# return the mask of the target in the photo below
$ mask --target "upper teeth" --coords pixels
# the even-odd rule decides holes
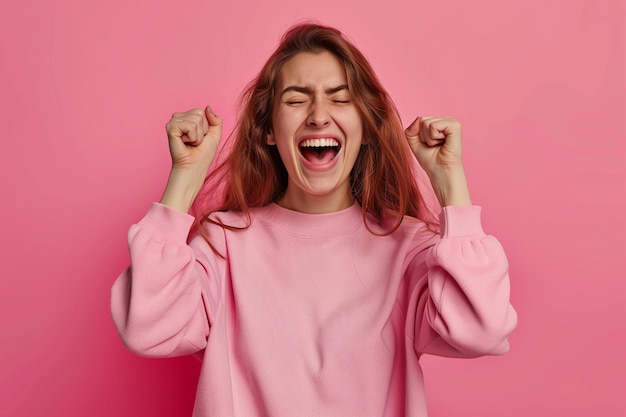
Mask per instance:
[[[302,147],[334,147],[339,146],[339,142],[333,138],[317,138],[315,139],[307,139],[303,141],[300,145]]]

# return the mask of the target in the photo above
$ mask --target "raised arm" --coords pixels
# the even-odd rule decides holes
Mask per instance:
[[[508,336],[517,324],[517,315],[510,303],[510,287],[507,256],[497,239],[483,232],[480,219],[480,207],[472,206],[462,161],[461,124],[452,117],[433,117],[423,116],[417,118],[405,131],[408,142],[419,163],[425,170],[442,207],[440,240],[427,251],[417,256],[416,271],[422,271],[418,265],[426,264],[426,275],[414,278],[413,306],[416,318],[411,324],[415,332],[415,349],[421,353],[429,353],[446,356],[470,357],[488,354],[502,354],[509,350]]]
[[[210,314],[214,309],[219,291],[219,278],[223,274],[207,259],[198,259],[211,251],[202,239],[196,239],[196,249],[186,243],[193,219],[187,212],[202,186],[208,169],[215,156],[221,133],[221,119],[208,107],[175,114],[166,126],[173,166],[160,204],[154,203],[144,218],[130,228],[128,235],[131,262],[131,266],[118,277],[111,291],[111,308],[114,322],[123,341],[128,348],[140,355],[162,357],[195,353],[205,347],[209,331]]]

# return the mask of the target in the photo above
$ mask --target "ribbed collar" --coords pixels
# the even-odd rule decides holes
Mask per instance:
[[[296,236],[316,238],[340,235],[353,233],[359,228],[363,226],[363,221],[361,208],[359,204],[355,202],[352,206],[336,212],[321,214],[312,214],[304,213],[284,208],[274,203],[258,209],[254,209],[253,214],[255,220],[271,225],[284,233]]]

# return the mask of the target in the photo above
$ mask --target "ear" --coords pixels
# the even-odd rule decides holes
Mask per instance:
[[[271,132],[267,134],[267,141],[266,141],[268,145],[276,145],[276,142],[274,137],[273,132],[269,131]]]

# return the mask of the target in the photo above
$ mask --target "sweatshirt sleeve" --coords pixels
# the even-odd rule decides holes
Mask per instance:
[[[113,320],[124,344],[132,351],[142,356],[157,357],[169,357],[196,353],[205,348],[209,331],[209,312],[215,303],[215,280],[209,281],[209,268],[198,261],[196,253],[187,243],[187,237],[194,220],[192,216],[176,211],[158,203],[153,203],[145,217],[129,229],[128,236],[131,264],[116,280],[111,291],[111,309]]]
[[[441,237],[434,245],[419,255],[417,264],[426,264],[426,272],[413,288],[414,305],[416,309],[414,346],[417,352],[454,357],[474,357],[484,355],[496,355],[506,353],[509,349],[508,336],[517,325],[517,315],[510,303],[510,285],[507,259],[503,249],[497,239],[484,233],[480,221],[481,208],[477,206],[451,206],[444,208],[441,214]]]

